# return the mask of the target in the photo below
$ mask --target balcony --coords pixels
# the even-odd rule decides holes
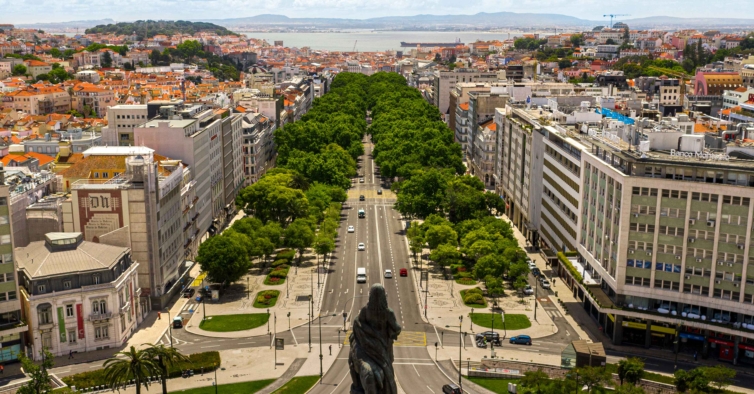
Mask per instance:
[[[89,316],[89,320],[91,321],[109,319],[113,316],[111,312],[106,312],[104,313],[91,313]]]

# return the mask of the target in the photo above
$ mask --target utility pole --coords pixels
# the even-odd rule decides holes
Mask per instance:
[[[534,308],[534,318],[536,322],[537,320],[537,306],[538,288],[539,280],[537,277],[535,280],[535,284],[536,288],[535,289]]]
[[[311,322],[312,316],[310,312],[309,315],[309,334],[308,332],[309,340],[309,354],[311,351],[312,346],[311,343]],[[311,295],[310,296],[310,304],[312,304],[313,303]]]
[[[171,348],[173,348],[173,344],[172,327],[172,319],[170,313],[170,309],[168,308],[166,308],[167,314],[168,312],[169,322],[169,327],[170,333],[169,331],[170,339],[170,344]]]
[[[462,327],[463,315],[459,316],[459,338],[461,342],[460,341],[459,344],[459,378],[458,378],[460,389],[461,387],[461,392],[463,392],[462,383],[461,363],[462,357],[462,352],[463,346],[462,348],[461,343],[463,339]]]
[[[320,364],[320,384],[322,383],[323,373],[323,359],[322,346],[321,319],[321,315],[320,317],[318,313],[319,338],[319,342],[320,352],[319,356]]]
[[[494,350],[494,310],[493,308],[493,313],[491,313],[491,321],[492,337],[490,341],[490,349],[491,353],[490,358],[493,358]]]

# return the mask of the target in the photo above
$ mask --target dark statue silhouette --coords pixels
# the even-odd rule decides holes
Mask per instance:
[[[349,342],[351,347],[348,360],[352,382],[350,394],[397,394],[397,389],[393,367],[394,356],[393,349],[393,343],[401,332],[401,326],[397,324],[394,311],[388,307],[385,289],[380,283],[371,286],[367,305],[361,309],[353,324],[352,332],[349,337]]]

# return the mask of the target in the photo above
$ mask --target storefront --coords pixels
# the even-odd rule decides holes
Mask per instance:
[[[650,346],[668,349],[672,349],[675,336],[675,328],[656,325],[651,325],[649,333],[647,330],[647,324],[642,322],[622,321],[623,333],[623,343],[644,346]],[[646,337],[650,334],[650,338]]]
[[[708,340],[710,343],[710,357],[716,357],[719,361],[733,362],[735,353],[734,348],[735,344],[732,342],[716,338],[709,338]]]
[[[754,365],[754,346],[747,344],[741,343],[739,345],[739,349],[738,362],[749,365]]]
[[[703,351],[705,338],[704,336],[697,333],[689,332],[681,332],[679,335],[680,339],[679,350],[680,352],[693,353],[695,352],[699,354]]]

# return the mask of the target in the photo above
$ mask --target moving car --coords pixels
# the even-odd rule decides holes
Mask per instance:
[[[365,283],[367,279],[366,276],[366,269],[364,268],[357,268],[357,283]]]
[[[365,181],[363,177],[359,179],[360,184],[361,183],[364,183]]]
[[[543,278],[542,282],[541,280],[541,284],[542,288],[546,289],[550,289],[551,287],[551,286],[550,282],[546,279]]]
[[[378,195],[382,195],[382,189],[378,189],[377,193]]]
[[[519,335],[510,338],[510,343],[513,344],[520,344],[531,345],[532,343],[531,337],[527,335]]]
[[[365,250],[365,244],[363,243],[359,243],[357,248],[358,248],[359,251],[361,251]]]
[[[358,217],[361,218],[365,218],[365,210],[363,209],[359,209],[358,212]]]
[[[442,393],[445,394],[462,394],[462,391],[458,385],[452,383],[450,384],[446,384],[442,386]]]
[[[391,278],[393,277],[392,270],[388,269],[386,271],[385,269],[384,276],[386,278]]]
[[[523,290],[524,294],[527,295],[532,295],[534,294],[534,290],[533,289],[530,285],[526,285],[526,286]]]
[[[186,289],[183,293],[183,297],[185,298],[189,298],[190,299],[193,295],[195,293],[195,289],[191,288],[190,289]]]
[[[485,332],[477,333],[475,337],[477,341],[481,340],[483,338],[487,340],[487,342],[492,342],[496,344],[500,344],[500,336],[498,332],[487,331]]]
[[[178,316],[177,316],[173,318],[173,328],[182,328],[183,326],[183,321],[182,317]]]
[[[400,276],[407,276],[407,269],[405,268],[401,268],[399,271]]]
[[[364,195],[360,195],[359,197],[359,201],[365,201],[365,197]]]
[[[354,226],[350,225],[352,226],[348,226],[347,231],[349,233],[354,233],[355,231],[355,230]]]

